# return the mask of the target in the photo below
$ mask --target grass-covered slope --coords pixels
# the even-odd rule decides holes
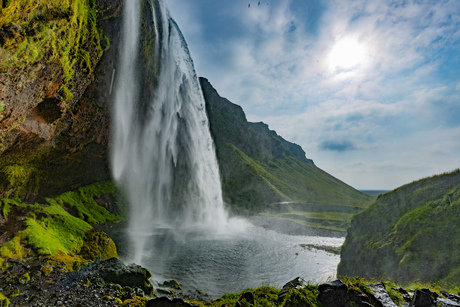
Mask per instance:
[[[96,0],[74,0],[70,1],[54,0],[7,0],[0,5],[0,28],[1,32],[0,39],[0,56],[2,60],[0,64],[0,73],[12,68],[19,69],[37,63],[46,57],[46,65],[56,65],[55,69],[62,69],[63,76],[60,90],[63,97],[67,100],[73,98],[70,90],[72,86],[70,82],[75,72],[75,65],[79,65],[90,71],[94,65],[92,61],[98,61],[102,54],[101,40],[102,36],[97,26]],[[92,53],[98,54],[95,58]]]
[[[267,125],[263,123],[251,123],[247,121],[242,108],[221,97],[206,79],[200,78],[202,88],[206,102],[206,109],[209,117],[211,133],[215,142],[217,156],[220,168],[225,199],[233,211],[239,213],[256,213],[264,212],[268,215],[284,218],[305,225],[314,227],[345,231],[353,214],[361,210],[371,203],[373,198],[360,192],[316,167],[312,160],[306,158],[305,153],[300,146],[286,141],[274,131],[269,130]]]
[[[460,169],[453,172],[427,178],[404,186],[380,196],[370,207],[353,218],[341,254],[341,261],[338,268],[338,274],[371,277],[379,277],[384,276],[398,279],[402,281],[417,280],[428,281],[440,281],[459,284],[460,280],[460,258],[458,254],[460,247],[460,229],[459,225],[460,211]]]

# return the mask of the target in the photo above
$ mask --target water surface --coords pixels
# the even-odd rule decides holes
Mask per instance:
[[[153,279],[159,282],[172,279],[178,281],[185,290],[195,291],[197,289],[209,294],[213,298],[218,297],[225,293],[239,292],[247,288],[256,287],[267,284],[276,287],[281,287],[287,282],[298,276],[310,281],[318,283],[323,282],[336,275],[336,270],[340,257],[321,250],[304,248],[300,245],[308,244],[338,247],[343,244],[344,237],[330,237],[314,235],[317,231],[309,229],[312,235],[298,235],[288,234],[258,226],[239,220],[233,220],[224,231],[214,232],[208,232],[202,229],[173,230],[165,228],[156,229],[147,240],[149,248],[143,256],[143,264],[153,273]]]

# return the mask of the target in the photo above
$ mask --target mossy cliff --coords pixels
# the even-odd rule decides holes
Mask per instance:
[[[49,265],[58,266],[61,270],[68,271],[80,268],[84,265],[98,259],[107,259],[118,256],[115,244],[105,233],[92,231],[94,225],[121,220],[121,215],[115,213],[123,212],[114,201],[114,185],[109,181],[80,188],[74,191],[67,192],[53,198],[46,198],[44,203],[26,204],[19,199],[0,199],[1,219],[0,230],[2,234],[0,238],[0,266],[4,268],[8,267],[8,260],[17,258],[24,259],[34,256],[47,256]]]
[[[304,225],[335,230],[345,231],[348,226],[353,214],[361,210],[371,203],[373,198],[360,192],[316,167],[312,160],[306,158],[305,153],[300,146],[286,141],[274,131],[268,129],[267,125],[263,123],[252,123],[248,122],[241,107],[220,96],[206,78],[200,78],[201,85],[206,103],[206,108],[209,119],[211,132],[214,140],[221,174],[225,200],[235,213],[257,213],[264,212],[269,216],[274,216],[290,220]]]
[[[452,172],[420,180],[404,186],[380,196],[370,207],[353,218],[344,244],[341,253],[341,261],[338,267],[338,274],[345,275],[394,278],[403,281],[419,280],[424,281],[436,281],[456,284],[460,284],[460,259],[458,255],[460,248],[460,229],[458,225],[460,214],[460,169]]]
[[[54,271],[68,271],[80,268],[96,260],[117,257],[116,245],[108,235],[95,229],[96,225],[118,222],[125,213],[117,203],[108,165],[108,155],[111,90],[116,61],[121,21],[122,0],[7,0],[0,2],[0,227],[0,262],[3,272],[13,272],[17,263],[25,263],[26,267],[38,259],[41,264],[40,274],[46,276]],[[14,290],[3,288],[10,297],[15,295]]]
[[[0,31],[0,197],[18,197],[32,201],[86,184],[109,179],[110,175],[107,165],[107,151],[110,118],[108,110],[112,72],[117,53],[110,45],[118,42],[121,1],[69,0],[65,1],[51,0],[1,1]]]

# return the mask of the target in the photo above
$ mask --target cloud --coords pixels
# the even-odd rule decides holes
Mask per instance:
[[[234,1],[203,1],[167,0],[173,2],[179,24],[187,39],[200,75],[207,77],[221,95],[242,106],[250,121],[264,121],[285,138],[301,145],[309,157],[328,172],[355,186],[371,188],[388,187],[420,175],[427,176],[460,163],[459,139],[460,115],[460,8],[457,1],[390,2],[386,1],[306,1],[288,0],[272,2],[268,6],[247,8],[247,4]],[[333,73],[327,60],[329,53],[337,42],[346,37],[355,39],[365,47],[365,61],[343,74]],[[359,162],[361,167],[352,167]]]
[[[319,144],[319,150],[325,150],[343,152],[357,149],[356,145],[352,142],[348,140],[345,140],[341,141],[324,141]]]

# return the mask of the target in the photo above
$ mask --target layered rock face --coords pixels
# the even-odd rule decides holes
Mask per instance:
[[[107,148],[109,140],[110,106],[112,79],[116,61],[122,1],[106,1],[100,0],[92,7],[84,7],[89,12],[97,12],[99,32],[92,32],[95,21],[90,21],[81,29],[78,54],[69,54],[53,53],[53,46],[46,46],[40,51],[45,52],[44,56],[38,56],[29,63],[18,62],[11,66],[4,64],[14,60],[15,56],[25,56],[20,53],[20,47],[31,37],[35,37],[37,31],[49,28],[52,32],[78,13],[64,10],[50,15],[40,12],[36,20],[19,16],[15,25],[27,36],[17,38],[18,47],[13,48],[7,44],[8,34],[4,34],[0,50],[4,65],[0,69],[0,197],[21,197],[32,201],[38,197],[59,193],[69,188],[102,180],[109,179],[107,160]],[[66,64],[66,60],[70,60],[72,64]],[[2,29],[12,27],[5,25]]]

